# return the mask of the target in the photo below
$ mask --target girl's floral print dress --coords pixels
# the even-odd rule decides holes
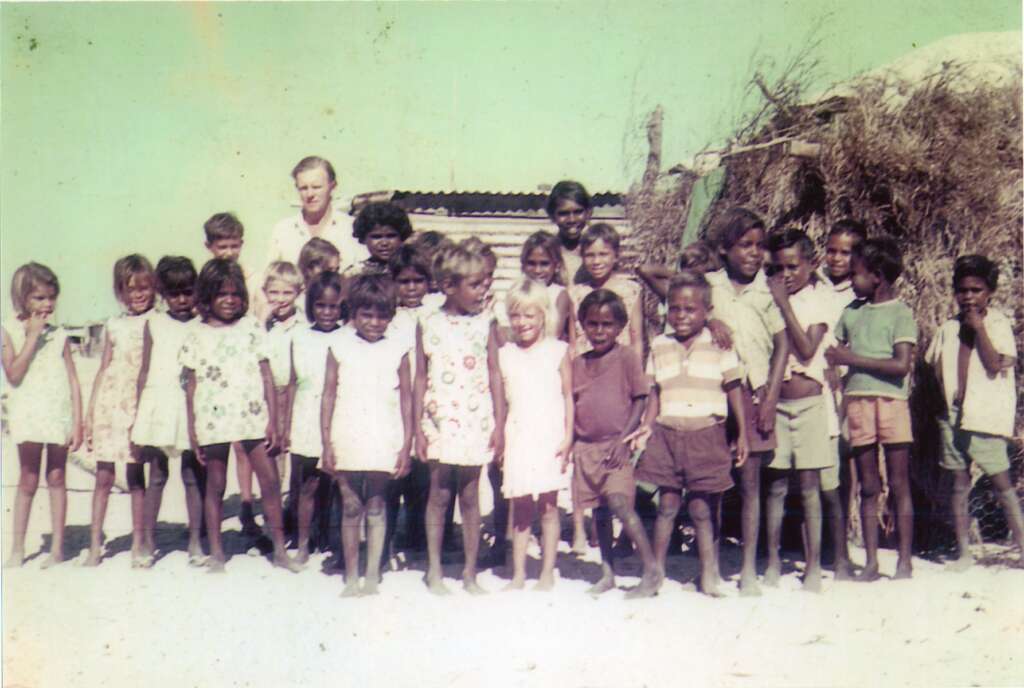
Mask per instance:
[[[106,332],[111,344],[111,356],[109,364],[100,381],[100,386],[96,393],[93,411],[93,431],[92,448],[93,460],[119,463],[134,462],[138,460],[131,447],[130,440],[131,431],[136,415],[137,385],[142,364],[144,328],[151,314],[138,315],[124,315],[112,318],[106,323]]]
[[[268,419],[260,362],[268,358],[265,332],[254,318],[245,317],[231,325],[217,328],[202,323],[192,328],[183,345],[179,357],[182,367],[194,370],[196,382],[193,404],[196,434],[200,446],[266,437]]]

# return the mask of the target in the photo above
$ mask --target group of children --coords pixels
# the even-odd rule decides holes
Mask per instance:
[[[861,487],[861,515],[867,559],[858,579],[877,579],[879,444],[896,501],[899,550],[896,577],[910,577],[913,517],[907,471],[912,437],[907,397],[917,330],[912,311],[893,294],[902,263],[892,241],[867,238],[861,224],[842,220],[829,233],[820,271],[813,242],[799,228],[767,232],[762,219],[742,207],[727,211],[711,229],[707,240],[686,248],[678,271],[648,264],[638,272],[667,306],[665,332],[651,339],[645,368],[641,286],[619,270],[620,235],[609,224],[591,223],[590,197],[577,182],[559,182],[546,208],[558,232],[537,231],[520,253],[523,275],[500,301],[491,293],[497,256],[478,238],[455,243],[433,232],[415,236],[405,211],[392,203],[370,203],[358,213],[352,232],[370,256],[340,273],[338,248],[316,236],[304,244],[297,263],[273,261],[259,284],[265,312],[255,318],[239,257],[243,226],[229,213],[216,214],[204,225],[211,258],[198,272],[187,258],[166,256],[153,268],[142,255],[117,260],[112,281],[124,313],[107,322],[100,368],[84,406],[67,333],[50,322],[60,288],[54,273],[32,262],[14,272],[11,293],[18,320],[4,324],[2,358],[9,394],[9,424],[21,464],[10,565],[21,565],[29,512],[44,452],[54,531],[47,567],[62,560],[66,496],[63,480],[67,453],[86,445],[97,465],[88,566],[102,561],[104,517],[117,463],[124,465],[131,495],[133,567],[148,568],[155,560],[154,532],[171,456],[180,455],[187,502],[189,563],[222,572],[227,561],[220,528],[229,454],[247,462],[259,481],[274,565],[297,572],[309,559],[311,522],[324,495],[339,487],[346,596],[375,593],[403,499],[410,534],[421,528],[427,547],[426,587],[445,595],[440,554],[453,500],[459,498],[464,553],[463,588],[476,595],[481,526],[479,483],[484,466],[495,492],[495,551],[504,552],[505,532],[512,530],[510,589],[524,588],[532,525],[539,520],[542,557],[538,589],[552,588],[560,529],[556,495],[571,490],[577,544],[586,538],[583,515],[590,508],[603,562],[593,594],[614,589],[613,514],[643,563],[643,576],[629,597],[656,595],[685,493],[700,560],[700,590],[720,595],[718,552],[721,498],[737,471],[742,499],[742,595],[759,594],[756,560],[763,474],[768,482],[766,586],[778,583],[784,499],[794,471],[803,501],[806,590],[820,591],[823,510],[833,525],[836,579],[852,577],[839,484],[840,458],[852,451]],[[939,370],[950,412],[941,425],[946,449],[942,465],[956,472],[954,516],[963,567],[967,562],[967,462],[974,459],[993,479],[1019,546],[1024,546],[1020,507],[1009,479],[1006,444],[1013,431],[1015,345],[1008,319],[987,307],[998,277],[994,263],[979,255],[958,259],[952,285],[961,312],[939,330],[926,356]],[[637,482],[658,488],[658,510],[651,542],[635,508]],[[287,552],[281,476],[289,454],[297,548],[294,558]],[[365,527],[366,573],[360,583],[359,553]],[[201,548],[205,522],[209,555]]]

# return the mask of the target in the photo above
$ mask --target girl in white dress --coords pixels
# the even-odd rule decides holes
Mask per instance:
[[[481,467],[491,462],[494,453],[495,429],[493,401],[495,379],[500,390],[497,367],[497,327],[492,315],[484,311],[489,284],[487,261],[462,243],[446,250],[435,259],[434,276],[445,295],[445,305],[423,317],[417,325],[417,347],[413,413],[417,457],[428,462],[431,480],[425,519],[428,553],[427,587],[435,595],[449,592],[442,582],[441,555],[446,510],[452,498],[452,480],[459,496],[465,558],[462,587],[472,594],[483,593],[476,580],[480,533],[479,482]]]
[[[181,472],[185,489],[189,536],[188,551],[190,564],[198,566],[203,560],[200,539],[202,516],[202,488],[205,484],[205,470],[200,467],[189,445],[185,396],[181,383],[181,367],[178,363],[178,354],[194,319],[194,292],[197,273],[191,261],[186,257],[164,256],[158,263],[156,269],[157,289],[166,306],[166,311],[152,314],[144,326],[142,359],[139,386],[141,390],[135,421],[131,433],[131,440],[138,448],[141,461],[150,465],[149,483],[145,490],[143,520],[142,566],[150,566],[155,553],[154,532],[168,475],[168,455],[180,455],[182,460]]]
[[[550,307],[546,288],[536,281],[528,279],[518,282],[510,288],[506,300],[514,341],[502,346],[497,355],[505,400],[496,400],[496,420],[504,435],[496,446],[503,450],[503,495],[512,501],[513,535],[513,577],[508,589],[524,588],[526,552],[534,517],[539,515],[542,532],[542,567],[536,589],[549,590],[553,587],[559,528],[556,494],[567,483],[566,472],[573,435],[573,405],[571,371],[568,344],[545,336],[545,316]]]
[[[84,566],[97,566],[102,559],[103,527],[110,493],[115,477],[115,465],[124,464],[131,498],[132,528],[132,567],[151,566],[152,558],[144,555],[143,518],[145,494],[144,465],[130,438],[138,403],[140,374],[142,366],[144,330],[155,299],[155,277],[151,264],[144,256],[133,254],[115,261],[113,273],[114,292],[125,311],[122,315],[109,319],[106,323],[102,356],[92,389],[85,425],[85,441],[96,462],[96,476],[93,496],[90,547]]]
[[[14,522],[12,550],[3,567],[22,566],[25,553],[25,538],[33,498],[38,485],[43,449],[47,455],[46,476],[50,500],[52,535],[50,554],[42,563],[42,569],[62,561],[66,510],[65,468],[68,451],[75,451],[82,443],[82,408],[79,384],[66,331],[51,324],[59,289],[58,277],[48,268],[35,262],[18,267],[12,278],[11,295],[17,317],[2,328],[2,347],[0,351],[8,395],[10,433],[17,447],[20,469],[18,488],[14,503]]]
[[[323,272],[310,282],[307,292],[305,310],[306,326],[299,326],[292,332],[290,350],[290,371],[287,395],[290,407],[286,414],[285,431],[290,446],[292,473],[298,493],[296,529],[298,538],[296,561],[304,565],[308,560],[310,531],[318,490],[324,474],[317,468],[323,449],[320,430],[321,402],[329,347],[341,336],[342,330],[339,324],[342,300],[342,280],[336,272]],[[328,499],[321,509],[328,509],[330,503]],[[308,322],[314,323],[310,329]]]
[[[345,586],[342,596],[377,594],[380,565],[386,531],[385,501],[389,480],[408,474],[412,439],[412,412],[408,344],[401,339],[387,336],[388,326],[395,313],[395,292],[390,281],[379,276],[363,275],[355,278],[347,295],[352,327],[343,329],[341,336],[331,342],[322,397],[321,430],[324,463],[327,470],[335,471],[342,499],[342,542],[345,561]],[[360,529],[365,515],[367,536],[367,560],[365,581],[359,589],[359,551]]]
[[[276,398],[268,357],[265,331],[255,318],[245,316],[248,309],[248,296],[243,273],[236,262],[214,258],[201,269],[196,288],[196,306],[203,320],[188,333],[179,355],[185,384],[189,439],[198,461],[207,468],[207,486],[204,504],[210,549],[207,565],[211,572],[224,572],[226,560],[220,530],[229,451],[234,442],[237,450],[247,455],[259,481],[263,505],[273,544],[273,564],[294,572],[302,569],[285,552],[279,477],[274,463],[267,455],[279,446],[276,418]]]

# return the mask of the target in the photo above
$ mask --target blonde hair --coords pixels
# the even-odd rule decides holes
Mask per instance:
[[[434,278],[438,286],[444,286],[446,282],[456,287],[467,277],[485,270],[486,266],[486,261],[484,257],[467,246],[464,241],[438,252],[434,259],[433,272]]]
[[[294,264],[286,261],[273,261],[264,272],[263,287],[265,290],[271,280],[277,280],[283,282],[289,286],[295,288],[297,292],[301,292],[304,285],[304,280],[302,275]]]
[[[113,268],[113,288],[118,300],[122,300],[132,275],[149,275],[155,289],[157,285],[157,280],[151,263],[142,254],[132,254],[121,258],[116,261]]]
[[[14,308],[20,317],[28,316],[27,304],[28,298],[32,291],[41,286],[54,288],[56,297],[60,292],[60,288],[58,278],[50,268],[38,263],[30,262],[19,267],[13,275],[11,285],[11,297]]]
[[[541,311],[545,320],[545,330],[552,306],[547,286],[528,278],[518,280],[512,284],[505,297],[506,312],[510,315],[515,311],[521,311],[533,306]]]
[[[471,236],[459,243],[471,252],[480,256],[490,263],[497,264],[497,255],[488,244],[476,236]]]

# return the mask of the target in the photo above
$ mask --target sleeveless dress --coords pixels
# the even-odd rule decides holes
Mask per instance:
[[[508,405],[508,415],[505,428],[505,446],[503,495],[508,498],[530,495],[534,497],[542,493],[559,490],[568,485],[570,472],[561,473],[561,460],[554,455],[565,439],[565,402],[559,369],[569,346],[563,341],[546,338],[537,342],[527,350],[514,343],[505,344],[499,351],[498,357]]]
[[[338,363],[338,382],[334,412],[331,425],[331,437],[337,468],[344,471],[380,471],[390,473],[394,470],[404,439],[400,402],[399,371],[403,357],[408,353],[407,342],[386,336],[373,344],[359,337],[353,328],[344,328],[342,335],[331,342],[331,351]]]
[[[8,396],[8,420],[11,437],[15,444],[33,442],[63,445],[71,438],[73,418],[69,379],[63,356],[67,335],[63,328],[47,325],[37,341],[37,350],[22,381],[17,386],[4,379],[4,383]],[[12,320],[14,328],[6,329],[16,353],[24,346],[26,338],[24,322]]]
[[[472,316],[455,316],[439,310],[426,315],[421,321],[423,347],[427,360],[427,385],[422,429],[428,441],[428,459],[454,465],[483,466],[491,461],[493,453],[489,446],[494,426],[494,420],[487,360],[487,347],[492,319],[488,313]]]
[[[323,332],[305,327],[293,330],[291,354],[295,375],[295,389],[290,432],[290,453],[308,457],[320,457],[322,453],[322,440],[320,426],[321,403],[325,376],[328,349],[343,337],[348,328],[340,327],[332,332]]]
[[[109,319],[106,328],[111,347],[111,357],[94,398],[93,421],[92,459],[96,461],[125,463],[137,461],[131,451],[130,434],[136,417],[137,385],[142,362],[143,337],[144,329],[153,312],[141,315],[123,315]]]
[[[187,429],[186,403],[178,354],[189,331],[196,326],[197,320],[183,322],[175,320],[165,313],[157,313],[150,318],[148,324],[151,342],[150,360],[145,387],[142,391],[130,440],[138,446],[152,446],[167,450],[185,451],[190,448]]]

